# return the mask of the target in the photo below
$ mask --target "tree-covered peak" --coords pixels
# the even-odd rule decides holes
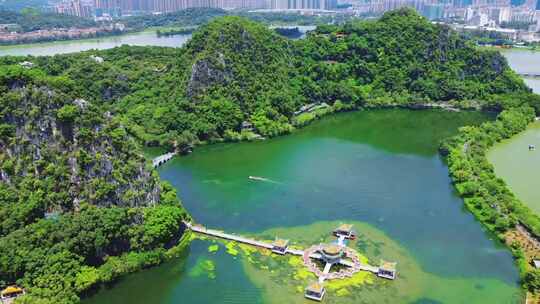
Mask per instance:
[[[249,51],[249,48],[256,46],[267,48],[282,47],[286,44],[285,38],[281,37],[261,23],[254,22],[242,17],[234,16],[227,16],[214,19],[194,32],[192,38],[186,47],[188,52],[195,55],[205,51],[232,50],[230,51],[241,52]]]
[[[236,121],[237,127],[242,119],[249,119],[250,115],[260,110],[266,112],[268,104],[279,103],[293,111],[295,107],[289,103],[291,97],[272,101],[276,96],[275,92],[290,92],[289,96],[296,94],[289,90],[289,76],[292,71],[292,44],[288,41],[263,25],[244,18],[229,16],[215,19],[195,32],[190,42],[186,45],[185,62],[186,96],[191,100],[201,103],[206,101],[219,99],[225,108],[242,110],[245,116],[239,115],[241,119]]]
[[[504,57],[497,52],[480,50],[448,27],[431,23],[411,9],[401,9],[387,13],[377,21],[353,21],[340,25],[322,27],[299,43],[302,48],[302,68],[307,69],[310,74],[331,62],[335,68],[340,67],[340,76],[319,73],[318,78],[349,78],[358,85],[363,86],[372,98],[376,98],[385,103],[390,102],[394,103],[397,95],[399,99],[421,102],[428,100],[437,102],[455,100],[482,100],[493,94],[507,93],[513,91],[527,91],[526,86],[509,67]]]

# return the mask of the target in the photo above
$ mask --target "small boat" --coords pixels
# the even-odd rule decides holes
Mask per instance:
[[[529,147],[529,149],[530,151],[535,150],[535,145],[530,144]]]
[[[267,181],[267,179],[263,177],[253,176],[249,176],[248,178],[252,180],[263,181]]]

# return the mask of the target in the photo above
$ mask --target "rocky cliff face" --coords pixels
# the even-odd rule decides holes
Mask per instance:
[[[83,202],[100,206],[146,206],[156,204],[159,200],[160,190],[158,181],[122,125],[108,113],[98,109],[95,105],[71,95],[69,91],[69,81],[66,90],[52,87],[48,84],[38,83],[32,80],[16,81],[5,81],[0,100],[2,107],[0,115],[0,189],[15,194],[4,200],[4,204],[26,204],[33,215],[29,220],[40,218],[48,211],[76,211]],[[20,208],[4,208],[0,215],[18,217],[9,211]]]
[[[228,70],[222,53],[218,53],[216,59],[212,60],[208,58],[199,59],[192,65],[191,72],[187,88],[187,96],[191,98],[204,94],[207,88],[214,85],[224,85],[229,82],[232,76],[231,70]]]

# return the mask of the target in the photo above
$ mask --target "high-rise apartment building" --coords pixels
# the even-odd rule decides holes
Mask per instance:
[[[93,16],[93,10],[91,4],[84,2],[80,0],[74,0],[72,1],[62,2],[58,4],[54,7],[56,13],[76,16],[81,17],[86,17],[88,18]]]
[[[268,8],[267,0],[95,0],[95,7],[100,10],[107,11],[116,9],[120,9],[124,12],[142,11],[151,12],[172,12],[189,8],[208,8],[253,9]]]
[[[280,10],[333,10],[337,8],[337,0],[270,0],[270,8]]]

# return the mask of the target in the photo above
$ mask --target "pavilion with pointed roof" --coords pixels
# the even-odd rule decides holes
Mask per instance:
[[[377,272],[377,276],[388,279],[394,280],[396,277],[396,267],[397,263],[393,262],[389,262],[384,260],[381,260],[378,273]]]
[[[17,286],[12,285],[7,287],[0,292],[0,299],[2,300],[2,304],[5,300],[12,300],[17,297],[25,294],[25,290]]]
[[[306,288],[305,293],[305,297],[312,300],[318,301],[322,301],[326,291],[324,287],[321,283],[317,282],[311,284]]]
[[[280,239],[276,238],[272,244],[272,252],[283,255],[284,254],[286,254],[289,243],[289,240],[284,239]]]
[[[335,232],[333,232],[336,237],[340,237],[340,236],[344,237],[348,239],[354,239],[356,238],[356,234],[354,230],[352,229],[353,227],[353,225],[349,224],[342,224],[333,231]]]

